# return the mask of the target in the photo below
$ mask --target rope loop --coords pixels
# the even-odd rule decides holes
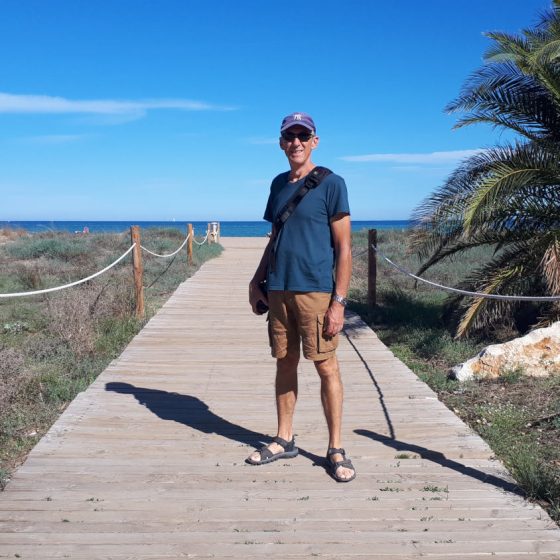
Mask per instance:
[[[18,297],[42,294],[48,293],[72,287],[86,282],[102,274],[112,268],[128,255],[133,250],[137,243],[133,243],[130,248],[112,263],[103,269],[87,277],[77,281],[67,284],[51,288],[26,292],[4,294],[0,294],[0,298]]]
[[[352,253],[352,257],[353,259],[359,257],[363,255],[369,251],[369,249],[366,249],[357,253]]]
[[[206,231],[206,235],[202,242],[198,242],[194,236],[193,237],[193,242],[200,246],[204,244],[207,240],[209,235],[209,231]]]
[[[510,301],[528,301],[545,302],[560,301],[560,295],[554,296],[512,296],[496,294],[490,294],[463,290],[447,286],[430,281],[413,274],[393,262],[380,250],[372,244],[371,247],[386,261],[397,270],[403,274],[416,280],[448,292],[455,293],[462,295],[479,298],[492,299]]]
[[[154,256],[161,258],[169,258],[175,256],[185,246],[190,236],[190,232],[184,241],[178,249],[172,253],[163,255],[153,252],[141,245],[140,246],[144,251]],[[193,239],[194,241],[194,236]]]

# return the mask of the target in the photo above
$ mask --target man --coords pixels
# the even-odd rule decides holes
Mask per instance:
[[[313,361],[321,381],[321,398],[329,433],[327,456],[328,472],[340,483],[355,479],[355,469],[341,447],[341,430],[343,391],[336,354],[339,333],[343,328],[346,299],[351,273],[351,225],[346,186],[342,178],[334,174],[327,175],[318,186],[307,193],[281,228],[275,227],[274,222],[285,205],[304,183],[306,176],[316,167],[311,159],[312,151],[320,144],[313,119],[305,113],[294,113],[284,118],[281,125],[280,147],[288,159],[290,171],[280,174],[273,180],[264,218],[273,223],[272,235],[249,287],[249,299],[253,312],[258,313],[263,302],[269,306],[269,327],[272,356],[277,359],[276,396],[278,430],[273,442],[254,452],[246,461],[258,466],[282,458],[294,457],[298,454],[293,435],[293,417],[298,391],[297,368],[302,344],[304,357]],[[260,283],[266,278],[268,295],[261,292]]]

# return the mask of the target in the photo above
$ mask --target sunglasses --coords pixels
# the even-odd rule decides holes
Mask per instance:
[[[282,139],[288,142],[293,142],[296,138],[302,142],[306,142],[313,138],[314,134],[307,132],[294,133],[292,132],[282,132],[281,135]]]

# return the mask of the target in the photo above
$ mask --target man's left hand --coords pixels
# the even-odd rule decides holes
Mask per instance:
[[[325,337],[332,337],[339,333],[342,329],[344,324],[344,306],[338,303],[333,301],[325,314],[324,325],[324,333]]]

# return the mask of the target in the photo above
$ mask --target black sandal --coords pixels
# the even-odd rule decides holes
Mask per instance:
[[[345,450],[341,448],[329,448],[327,452],[326,458],[327,464],[327,472],[338,482],[349,482],[353,480],[356,476],[356,471],[350,459],[346,458]],[[338,467],[342,467],[354,470],[354,473],[350,478],[343,478],[338,475],[337,472]],[[340,454],[343,456],[343,460],[335,462],[331,461],[330,457],[335,454]]]
[[[295,440],[294,438],[289,442],[279,437],[275,437],[272,441],[283,447],[284,451],[276,453],[272,453],[268,446],[269,444],[265,445],[258,450],[261,457],[259,461],[255,461],[248,457],[245,462],[254,465],[260,465],[265,464],[284,458],[292,458],[298,455],[299,451],[297,447],[295,447]]]

